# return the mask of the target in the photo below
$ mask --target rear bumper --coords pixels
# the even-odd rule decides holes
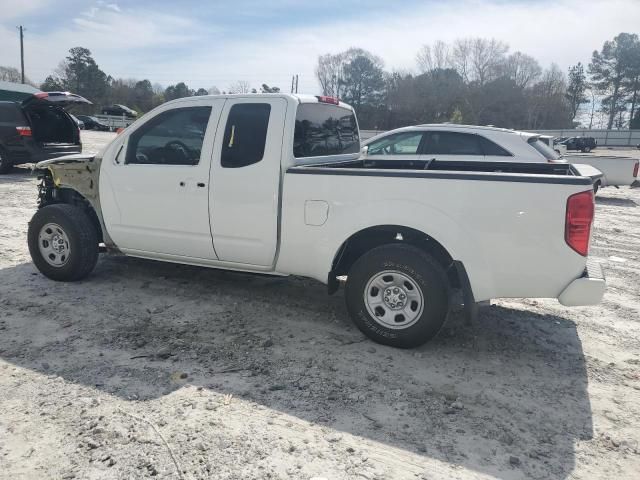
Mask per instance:
[[[581,277],[571,282],[563,291],[558,298],[559,302],[563,305],[568,306],[581,306],[594,305],[600,303],[606,290],[606,281],[600,264],[594,260],[589,259],[584,272]]]

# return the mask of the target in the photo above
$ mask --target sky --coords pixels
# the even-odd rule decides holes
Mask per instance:
[[[147,79],[165,86],[183,81],[193,89],[216,86],[224,91],[237,80],[247,81],[257,89],[263,82],[289,91],[293,74],[298,74],[300,93],[320,93],[314,70],[319,54],[340,52],[350,47],[364,48],[381,57],[387,70],[416,71],[415,56],[421,45],[441,40],[449,42],[462,37],[496,38],[509,44],[511,51],[521,51],[533,56],[545,67],[556,62],[563,71],[579,61],[586,65],[593,51],[620,32],[640,33],[640,0],[421,0],[320,0],[314,3],[290,0],[221,0],[208,2],[152,0],[0,0],[0,65],[20,68],[17,24],[25,27],[25,74],[35,82],[40,82],[52,72],[73,46],[89,47],[100,68],[113,77]]]

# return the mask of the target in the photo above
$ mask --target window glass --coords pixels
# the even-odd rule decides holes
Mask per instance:
[[[480,142],[484,155],[491,156],[513,156],[509,152],[500,146],[484,137],[478,134],[478,138]]]
[[[460,155],[484,155],[477,135],[453,132],[430,132],[429,134],[425,152],[427,154]]]
[[[357,123],[353,111],[338,106],[319,103],[306,103],[298,105],[296,117],[293,151],[295,158],[335,155],[353,153],[358,153],[360,148]]]
[[[414,155],[418,153],[418,149],[423,136],[423,132],[405,132],[397,134],[390,135],[373,142],[368,145],[367,155]]]
[[[211,107],[192,107],[178,108],[161,113],[143,125],[130,136],[127,149],[126,164],[186,165],[195,165],[199,163],[204,137],[211,112]]]
[[[539,137],[530,137],[527,141],[530,145],[540,153],[545,159],[550,160],[557,160],[561,157],[555,151],[539,139]]]
[[[239,168],[257,163],[263,159],[271,107],[268,103],[244,103],[231,106],[228,117],[223,140],[221,163],[222,167],[229,168]]]
[[[16,104],[6,102],[8,103],[0,104],[0,122],[5,122],[13,124],[16,126],[26,126],[28,125],[19,109]]]

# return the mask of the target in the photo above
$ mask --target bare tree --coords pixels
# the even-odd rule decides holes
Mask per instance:
[[[451,61],[452,65],[458,72],[465,82],[469,82],[470,79],[472,44],[472,40],[468,38],[464,39],[456,39],[453,45],[451,56]]]
[[[238,81],[231,85],[230,85],[228,89],[229,93],[234,94],[241,94],[250,93],[252,89],[250,83],[246,81],[242,80],[238,80]]]
[[[506,43],[493,39],[474,38],[471,42],[471,65],[474,78],[481,86],[498,76],[501,68],[505,60],[505,55],[509,48]]]
[[[426,44],[422,46],[417,55],[416,58],[420,71],[424,73],[438,69],[443,69],[451,67],[451,61],[450,46],[442,41],[438,40],[431,46]]]
[[[340,82],[343,75],[343,69],[344,63],[342,54],[327,54],[319,56],[318,60],[318,64],[316,68],[316,74],[322,90],[323,95],[326,95],[339,97]]]
[[[218,95],[220,94],[220,90],[215,86],[213,86],[208,89],[208,93],[211,95]]]
[[[538,62],[532,57],[521,52],[517,51],[508,56],[503,66],[504,72],[505,75],[514,81],[517,86],[524,89],[540,77],[542,70]]]

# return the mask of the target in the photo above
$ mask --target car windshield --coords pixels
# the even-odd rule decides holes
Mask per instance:
[[[531,137],[526,141],[544,157],[549,161],[556,160],[560,159],[562,157],[558,154],[538,137]]]

